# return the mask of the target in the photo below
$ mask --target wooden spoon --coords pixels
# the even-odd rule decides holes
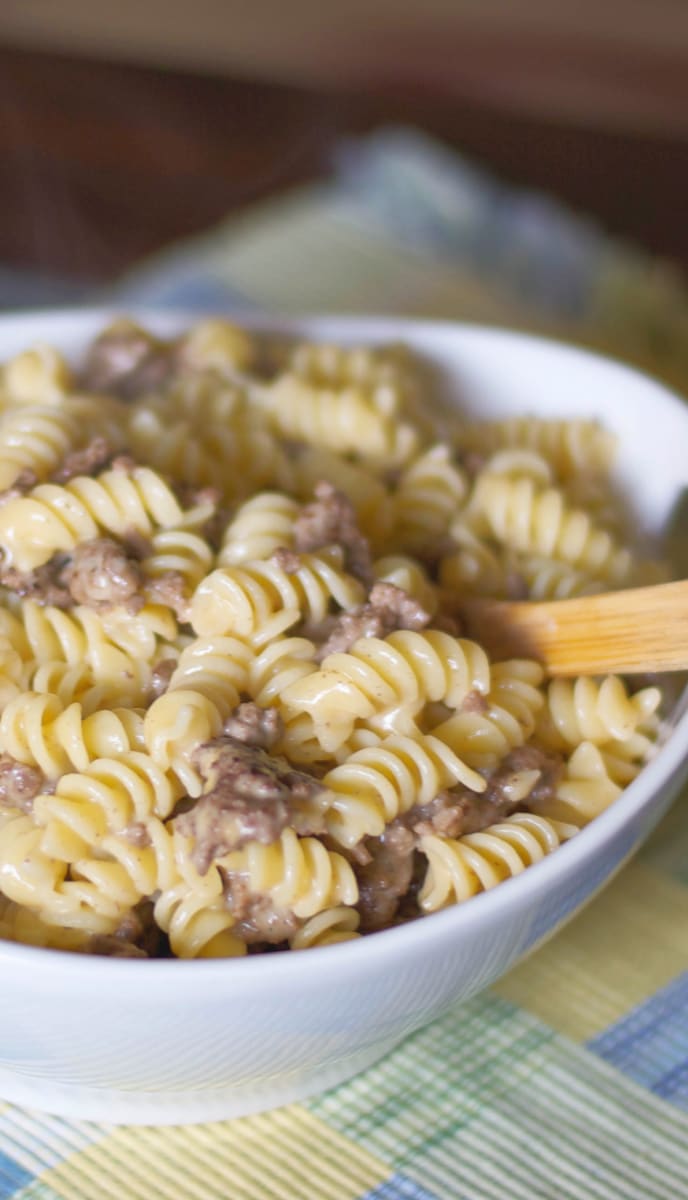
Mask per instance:
[[[688,579],[669,583],[566,600],[546,602],[510,602],[472,598],[461,603],[459,610],[466,623],[469,635],[479,641],[497,658],[532,657],[541,661],[550,674],[558,676],[592,675],[610,672],[643,673],[688,670]]]

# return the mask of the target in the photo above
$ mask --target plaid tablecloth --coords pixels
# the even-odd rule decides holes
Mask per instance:
[[[685,796],[635,859],[581,916],[491,990],[415,1035],[378,1065],[354,1080],[303,1104],[244,1119],[184,1128],[137,1128],[73,1122],[7,1105],[0,1106],[0,1200],[158,1200],[584,1200],[677,1200],[688,1195],[688,803]],[[284,197],[162,256],[119,283],[105,298],[199,309],[399,312],[497,322],[553,332],[634,360],[688,391],[688,301],[671,268],[609,241],[600,231],[540,196],[508,190],[414,132],[393,129],[342,149],[330,183]],[[59,284],[51,280],[50,301],[59,296]]]

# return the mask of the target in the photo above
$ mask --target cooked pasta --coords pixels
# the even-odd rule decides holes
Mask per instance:
[[[192,959],[333,946],[473,897],[536,864],[617,800],[653,753],[660,729],[661,689],[617,678],[550,680],[533,660],[491,661],[484,647],[461,634],[463,596],[555,598],[579,595],[660,577],[664,568],[628,545],[626,509],[611,479],[613,438],[596,422],[522,417],[471,423],[433,391],[432,374],[403,347],[317,344],[246,331],[213,317],[166,341],[125,319],[110,325],[74,363],[50,346],[30,347],[0,367],[0,937],[81,953]]]
[[[493,421],[466,423],[459,428],[455,439],[462,449],[488,454],[504,447],[514,447],[531,449],[547,460],[558,477],[565,480],[581,471],[606,474],[612,464],[614,452],[614,437],[598,423],[590,420],[551,420],[528,416]]]
[[[519,552],[550,557],[584,569],[594,578],[602,578],[610,587],[622,585],[628,578],[632,562],[628,549],[616,546],[612,537],[606,530],[596,527],[589,515],[582,510],[568,507],[561,491],[556,488],[538,488],[528,476],[513,478],[485,474],[477,482],[471,502],[474,508],[485,520],[492,536]]]
[[[289,941],[290,948],[295,950],[334,944],[339,942],[351,940],[358,937],[359,915],[356,909],[341,905],[323,911],[308,919]]]
[[[333,602],[343,609],[352,609],[362,602],[364,593],[361,583],[343,570],[341,556],[333,553],[302,554],[296,570],[286,570],[272,558],[238,567],[219,568],[206,577],[198,587],[192,599],[190,619],[194,631],[200,635],[235,633],[259,645],[267,643],[303,618],[316,623],[324,621]]]
[[[538,724],[538,736],[543,743],[559,749],[573,748],[585,740],[601,745],[614,739],[624,742],[636,733],[655,732],[657,723],[655,715],[661,701],[661,693],[657,687],[645,687],[629,697],[623,682],[618,676],[608,676],[600,682],[588,677],[574,680],[560,679],[552,680],[547,689],[547,701]]]
[[[63,485],[50,483],[38,484],[28,495],[9,500],[0,510],[0,541],[6,561],[20,571],[30,571],[45,564],[56,552],[73,550],[79,543],[95,538],[104,530],[125,537],[133,531],[144,536],[152,534],[156,529],[200,525],[212,514],[212,505],[203,503],[184,513],[168,484],[154,471],[147,467],[106,470],[96,477],[78,476]]]
[[[376,395],[358,387],[333,388],[312,386],[296,376],[286,373],[267,386],[255,389],[256,400],[270,417],[275,429],[283,436],[301,440],[309,444],[340,452],[350,452],[385,467],[392,467],[407,462],[417,446],[417,436],[411,426],[395,419],[395,414],[382,408]]]
[[[417,457],[400,475],[394,499],[396,521],[395,536],[403,548],[412,553],[424,553],[429,545],[436,543],[447,534],[451,523],[468,490],[464,474],[452,459],[451,451],[447,445],[437,445]]]
[[[298,837],[292,829],[286,829],[278,840],[267,846],[251,841],[246,847],[218,860],[223,870],[233,875],[245,876],[250,890],[254,893],[268,896],[276,907],[289,908],[297,918],[310,918],[334,905],[354,905],[358,897],[358,889],[352,867],[342,855],[328,850],[319,839],[312,837]]]
[[[382,729],[415,727],[415,718],[428,702],[440,702],[456,710],[471,691],[486,695],[490,686],[490,669],[486,654],[478,644],[467,639],[458,639],[438,630],[424,633],[400,630],[383,639],[369,637],[359,639],[347,654],[331,654],[324,659],[320,671],[308,674],[284,689],[281,699],[287,718],[307,712],[313,720],[316,736],[325,750],[333,752],[350,736],[355,720],[365,720]]]
[[[559,847],[561,843],[578,833],[578,826],[544,818],[530,813],[515,813],[503,822],[491,826],[481,832],[454,839],[444,839],[431,835],[421,839],[420,849],[428,861],[428,868],[419,897],[420,908],[426,912],[436,911],[449,903],[461,903],[479,892],[491,889],[504,880],[515,876]]]
[[[262,492],[246,501],[241,505],[225,532],[217,561],[220,566],[231,566],[257,560],[269,558],[279,547],[292,548],[294,536],[294,523],[299,510],[299,504],[290,497],[280,492]]]
[[[468,767],[445,743],[431,736],[413,737],[392,735],[351,753],[346,761],[335,767],[322,778],[327,803],[326,824],[328,833],[339,843],[350,848],[357,845],[365,838],[382,836],[387,825],[416,805],[429,804],[442,790],[461,782],[478,793],[485,788],[485,781]]]

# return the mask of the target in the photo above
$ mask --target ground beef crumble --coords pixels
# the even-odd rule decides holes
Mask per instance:
[[[101,956],[135,958],[152,958],[169,957],[170,953],[166,936],[157,926],[154,917],[152,900],[144,899],[127,913],[114,933],[106,935],[95,935],[90,938],[85,948],[87,953]]]
[[[267,895],[251,893],[246,877],[238,873],[224,874],[224,891],[228,906],[235,920],[231,931],[248,945],[260,943],[271,945],[283,943],[296,932],[302,923],[289,908],[277,908]]]
[[[322,790],[316,778],[294,768],[283,760],[270,756],[264,749],[224,734],[198,748],[193,759],[205,783],[204,792],[189,809],[175,818],[177,829],[194,840],[193,861],[200,873],[204,875],[213,859],[240,848],[251,840],[267,845],[277,841],[285,828],[291,826],[301,835],[321,832],[323,823],[317,803],[311,804]]]
[[[83,476],[94,476],[113,460],[114,449],[103,436],[96,436],[83,447],[69,453],[51,476],[51,481],[55,483],[64,484],[76,477]]]
[[[38,476],[32,469],[23,469],[17,475],[10,487],[0,491],[0,506],[12,500],[25,496],[29,492],[40,482]]]
[[[169,570],[156,577],[147,579],[145,586],[146,599],[153,603],[169,607],[175,614],[181,623],[188,621],[190,608],[190,599],[186,580],[181,572],[173,570]]]
[[[271,561],[281,570],[290,575],[296,574],[302,565],[300,556],[292,549],[285,547],[278,547],[271,555]]]
[[[223,731],[225,735],[249,746],[270,750],[277,743],[282,732],[282,721],[279,711],[274,707],[264,708],[251,701],[239,705],[224,723]]]
[[[372,582],[372,565],[369,543],[358,527],[355,510],[347,496],[327,481],[319,481],[314,488],[315,500],[302,508],[294,523],[294,548],[299,553],[308,553],[335,544],[341,546],[344,551],[346,569],[369,587]]]
[[[111,394],[123,400],[132,400],[146,393],[158,390],[168,382],[176,367],[174,344],[161,341],[129,320],[122,319],[109,326],[90,346],[78,384],[86,390]]]
[[[396,821],[390,824],[380,838],[366,838],[363,856],[368,859],[354,867],[359,887],[359,899],[357,905],[361,918],[361,930],[365,932],[383,928],[393,923],[401,899],[408,891],[412,880],[416,839],[411,831],[400,822]]]
[[[403,916],[404,907],[418,888],[418,867],[423,865],[416,852],[420,839],[429,834],[453,839],[480,831],[504,819],[516,810],[528,809],[553,796],[563,769],[562,758],[547,754],[535,746],[523,746],[511,752],[489,779],[486,791],[480,795],[465,789],[442,791],[427,804],[415,806],[391,822],[380,837],[366,839],[355,847],[351,855],[359,886],[358,908],[361,915],[361,930],[368,931],[384,928]],[[526,770],[539,771],[539,776],[527,798],[515,799],[510,789],[516,774]]]
[[[56,554],[47,563],[36,569],[26,572],[19,572],[15,567],[0,566],[0,585],[24,598],[31,599],[43,606],[51,606],[59,608],[67,608],[72,606],[73,600],[63,574],[70,562],[70,556],[65,554]]]
[[[425,628],[430,622],[430,614],[425,611],[420,603],[402,589],[388,582],[378,582],[372,587],[367,602],[362,606],[339,615],[326,640],[318,649],[318,660],[322,661],[328,654],[348,651],[359,638],[366,637],[382,638],[397,629],[418,630]]]
[[[31,811],[34,798],[45,790],[45,779],[41,771],[36,767],[22,763],[7,754],[1,754],[0,759],[0,807],[15,808],[27,813]]]
[[[177,666],[177,660],[173,658],[166,658],[157,663],[152,672],[150,686],[150,695],[154,699],[165,693]]]
[[[62,577],[74,602],[101,611],[122,606],[134,613],[145,604],[142,593],[143,575],[137,561],[128,556],[125,546],[109,537],[99,537],[79,543],[72,552],[68,564],[63,568]]]

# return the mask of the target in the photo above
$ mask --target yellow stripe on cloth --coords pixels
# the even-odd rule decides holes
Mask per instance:
[[[556,937],[501,980],[494,989],[500,996],[534,1013],[553,1028],[580,1042],[595,1036],[685,970],[688,963],[688,889],[637,860],[625,868],[613,883],[579,916]]]
[[[87,1147],[40,1176],[64,1200],[131,1200],[317,1200],[355,1200],[390,1178],[391,1168],[300,1106],[296,1105],[232,1121],[184,1127],[119,1127],[95,1144]]]

